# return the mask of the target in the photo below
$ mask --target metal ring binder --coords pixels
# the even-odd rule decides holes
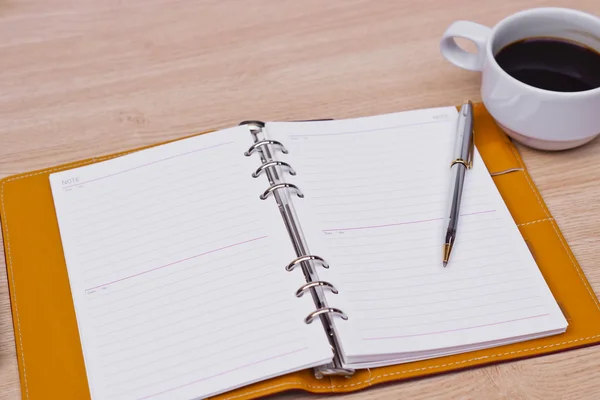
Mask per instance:
[[[257,135],[261,133],[265,125],[264,122],[260,121],[250,120],[246,120],[248,121],[243,121],[238,124],[241,125],[247,125],[251,134],[252,135],[255,142],[259,141],[258,140]]]
[[[290,263],[285,267],[286,271],[293,271],[296,266],[301,263],[307,261],[318,261],[321,263],[322,267],[328,269],[329,267],[328,263],[321,257],[320,256],[312,255],[304,255],[297,258]]]
[[[320,320],[333,353],[333,359],[327,363],[313,368],[315,378],[320,379],[327,376],[343,376],[348,377],[355,373],[353,369],[345,367],[341,354],[341,345],[334,329],[334,316],[340,316],[343,320],[348,318],[340,309],[329,306],[325,293],[325,289],[337,295],[337,289],[328,282],[319,279],[314,261],[318,261],[325,269],[330,267],[320,256],[311,255],[300,228],[293,206],[288,196],[284,196],[278,189],[285,188],[294,189],[299,197],[304,197],[299,188],[292,184],[284,182],[281,178],[281,171],[277,168],[269,168],[275,166],[284,166],[293,176],[296,172],[287,164],[275,159],[271,145],[279,148],[284,154],[288,153],[287,149],[278,141],[266,139],[264,130],[265,122],[249,120],[242,122],[238,125],[247,125],[254,143],[244,154],[249,156],[256,152],[260,155],[261,167],[254,172],[253,177],[258,177],[264,172],[271,186],[259,197],[264,200],[272,193],[277,205],[295,252],[297,258],[287,265],[285,270],[292,271],[299,267],[306,282],[296,292],[296,297],[302,297],[306,292],[311,296],[316,309],[305,318],[305,322],[309,324],[316,320]]]
[[[329,282],[323,281],[312,281],[301,286],[297,291],[295,296],[299,298],[303,296],[304,292],[312,288],[320,286],[325,287],[326,287],[334,294],[338,294],[338,290],[331,284]]]
[[[261,147],[270,145],[274,145],[279,146],[281,151],[285,154],[288,154],[288,152],[281,142],[275,140],[265,139],[267,140],[262,140],[257,142],[250,146],[250,148],[243,154],[246,156],[251,156],[254,152],[255,151]]]
[[[338,367],[331,367],[331,368],[323,366],[316,368],[314,374],[317,379],[321,379],[327,376],[334,376],[332,375],[343,376],[349,379],[354,373],[353,369]]]
[[[263,200],[267,199],[270,194],[279,189],[286,188],[290,188],[295,190],[298,197],[302,198],[305,196],[304,195],[296,185],[288,183],[278,183],[271,186],[267,189],[266,189],[264,193],[259,196],[261,200]]]
[[[305,319],[305,323],[308,324],[312,323],[313,320],[320,315],[330,313],[338,315],[344,320],[348,320],[348,318],[344,312],[336,308],[328,307],[326,308],[321,308],[310,313]]]
[[[287,167],[288,171],[291,175],[296,175],[295,171],[288,163],[280,161],[270,161],[263,164],[253,173],[252,172],[252,177],[256,178],[259,177],[262,172],[266,169],[270,167],[278,166],[282,166]]]
[[[265,124],[264,122],[256,120],[246,120],[241,122],[237,125],[248,125],[257,129],[261,129],[264,128]]]

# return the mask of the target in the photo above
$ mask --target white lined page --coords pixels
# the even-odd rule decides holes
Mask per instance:
[[[350,319],[336,323],[346,355],[357,363],[371,360],[371,365],[386,364],[381,358],[394,353],[395,360],[414,357],[412,353],[455,348],[540,334],[565,328],[566,323],[480,157],[476,152],[475,167],[467,173],[457,238],[448,268],[443,268],[441,263],[445,216],[450,178],[449,169],[454,143],[457,113],[455,108],[440,108],[347,120],[297,123],[273,123],[268,125],[269,136],[284,143],[291,154],[278,157],[294,166],[298,175],[288,179],[299,186],[305,195],[304,199],[293,201],[312,252],[324,256],[332,267],[319,272],[322,278],[333,283],[341,291],[339,295],[328,294],[330,304],[343,309]]]
[[[246,127],[237,127],[176,142],[108,161],[51,175],[51,182],[92,397],[98,399],[188,399],[208,396],[291,371],[321,364],[331,358],[331,352],[322,327],[303,324],[303,318],[315,308],[310,298],[297,299],[292,295],[304,282],[300,276],[286,272],[284,268],[295,255],[275,202],[258,200],[268,183],[266,178],[254,179],[250,175],[260,163],[258,156],[246,157],[242,154],[252,142]]]

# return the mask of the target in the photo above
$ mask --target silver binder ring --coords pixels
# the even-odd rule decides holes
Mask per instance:
[[[314,319],[315,319],[321,315],[331,313],[331,314],[335,314],[339,316],[344,320],[348,320],[348,318],[346,314],[342,311],[336,308],[326,307],[325,307],[312,312],[305,318],[305,323],[308,324],[312,323]]]
[[[274,140],[262,140],[260,141],[255,143],[243,154],[246,156],[250,156],[258,149],[265,146],[271,145],[278,146],[283,153],[286,154],[288,153],[287,149],[285,148],[281,142]]]
[[[298,257],[285,267],[286,271],[293,271],[296,266],[302,262],[309,261],[317,261],[321,263],[322,267],[328,269],[329,267],[328,263],[322,258],[318,256],[314,255],[303,255],[305,256]]]
[[[265,124],[263,121],[255,120],[243,120],[245,121],[241,121],[238,125],[244,125],[255,126],[261,128],[262,128],[266,125]]]
[[[293,169],[288,163],[280,161],[270,161],[263,164],[253,173],[252,172],[252,177],[256,178],[260,176],[261,173],[265,170],[270,167],[280,166],[285,167],[287,168],[290,175],[296,175],[296,173]]]
[[[322,379],[326,376],[343,376],[349,378],[354,374],[355,370],[348,368],[343,368],[319,368],[315,370],[315,377],[318,379]]]
[[[257,139],[257,135],[261,132],[265,125],[264,122],[255,120],[247,120],[239,123],[240,127],[242,125],[247,125],[249,128],[250,132],[253,136],[255,138],[255,142]]]
[[[304,196],[303,194],[297,186],[293,184],[287,183],[279,183],[271,186],[267,189],[266,189],[264,193],[259,196],[261,200],[263,200],[267,199],[270,194],[279,189],[288,188],[293,189],[295,190],[298,197],[303,198]]]
[[[331,284],[329,282],[323,281],[314,281],[305,284],[298,289],[295,296],[299,298],[302,297],[305,291],[307,291],[312,288],[318,287],[322,287],[327,288],[334,294],[338,294],[338,290]]]

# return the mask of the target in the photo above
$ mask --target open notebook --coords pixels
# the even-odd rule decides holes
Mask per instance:
[[[444,107],[338,121],[247,123],[50,175],[50,179],[92,399],[185,399],[202,398],[301,369],[313,368],[317,376],[352,374],[355,369],[394,364],[491,347],[565,332],[566,322],[477,151],[465,183],[457,240],[449,265],[443,269],[441,259],[450,164],[457,120],[456,108]]]

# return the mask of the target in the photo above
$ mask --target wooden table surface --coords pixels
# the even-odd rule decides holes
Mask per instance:
[[[0,177],[178,137],[204,130],[234,125],[245,119],[282,120],[326,117],[345,118],[460,103],[464,98],[479,100],[479,75],[458,69],[444,60],[439,53],[439,37],[454,19],[468,19],[489,25],[518,10],[539,6],[569,6],[600,15],[599,0],[544,1],[540,0],[453,0],[389,1],[251,0],[241,1],[135,0],[78,1],[74,0],[13,0],[0,3]],[[596,399],[600,397],[600,346],[409,382],[377,387],[342,398],[479,399]],[[551,154],[520,148],[535,181],[597,294],[600,290],[600,139],[576,150]],[[5,269],[0,269],[0,399],[21,399]],[[309,399],[318,397],[297,392],[276,397],[286,399]]]

